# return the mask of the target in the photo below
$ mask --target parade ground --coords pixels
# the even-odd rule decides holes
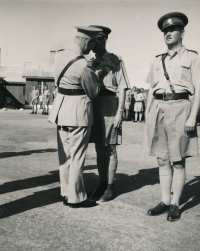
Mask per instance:
[[[142,151],[144,123],[134,123],[130,121],[123,123],[123,145],[117,147],[119,163],[115,181],[115,198],[109,202],[97,202],[96,207],[74,209],[64,206],[60,195],[56,135],[56,126],[50,124],[47,120],[48,116],[42,115],[40,109],[37,115],[31,115],[29,110],[9,110],[0,112],[0,247],[0,251],[47,251],[122,251],[196,251],[200,250],[200,157],[191,158],[187,160],[187,177],[180,205],[181,217],[179,221],[171,223],[166,220],[167,214],[154,217],[146,214],[147,210],[160,202],[160,191],[156,158],[145,156]],[[90,194],[98,184],[98,174],[96,164],[94,145],[90,144],[88,148],[84,171],[85,190]],[[200,136],[200,126],[197,132]]]

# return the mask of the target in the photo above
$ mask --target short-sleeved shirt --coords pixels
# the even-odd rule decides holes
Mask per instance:
[[[124,64],[124,63],[121,57],[111,53],[108,53],[107,50],[103,56],[99,58],[95,55],[97,62],[99,62],[96,67],[95,70],[103,69],[103,74],[100,78],[100,82],[102,87],[102,89],[107,89],[114,92],[118,92],[123,89],[126,90],[130,88],[130,84],[128,78]]]
[[[39,97],[39,93],[38,89],[35,89],[34,91],[33,89],[31,93],[32,101],[38,98]]]
[[[143,101],[144,100],[144,96],[143,93],[135,93],[135,101]]]
[[[200,85],[200,59],[196,51],[187,50],[183,45],[179,51],[178,51],[176,55],[174,53],[171,57],[168,52],[165,59],[165,63],[166,69],[169,75],[170,81],[174,88],[176,93],[185,92],[189,92],[192,96],[194,93],[195,85]],[[162,57],[166,55],[163,54],[156,56],[156,57],[150,69],[146,82],[149,83],[154,92],[159,90],[172,93],[169,83],[166,79],[163,68],[162,63]]]

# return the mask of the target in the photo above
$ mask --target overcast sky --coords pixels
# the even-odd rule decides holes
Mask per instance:
[[[113,1],[61,1],[57,0],[45,1],[31,0],[21,1],[17,0],[11,1],[8,0],[4,1],[0,0],[0,47],[2,52],[1,61],[1,66],[22,66],[22,62],[40,62],[49,60],[49,54],[50,50],[55,50],[73,42],[76,32],[75,25],[83,25],[98,24],[110,27],[113,31],[109,36],[107,47],[108,51],[121,55],[129,72],[133,68],[148,68],[154,56],[165,52],[166,48],[163,38],[163,33],[161,33],[157,26],[158,19],[163,15],[169,12],[175,11],[182,12],[188,16],[189,22],[185,29],[184,45],[188,48],[200,52],[200,0],[194,1],[190,0],[186,1],[182,0],[173,1],[169,0],[163,0],[155,1],[151,0],[141,1]]]

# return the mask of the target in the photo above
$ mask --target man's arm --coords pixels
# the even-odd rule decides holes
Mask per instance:
[[[120,127],[120,125],[122,121],[124,107],[126,95],[126,90],[122,89],[119,92],[119,101],[117,113],[114,119],[114,127],[118,127],[116,128]]]
[[[98,77],[95,73],[92,67],[88,66],[84,67],[83,71],[82,71],[80,79],[81,83],[82,86],[87,95],[92,99],[97,97],[100,91],[100,86],[101,88],[100,82]]]
[[[192,105],[190,114],[185,124],[185,130],[189,132],[194,130],[196,125],[196,120],[200,105],[200,59],[198,55],[194,55],[196,56],[192,64],[191,69],[192,80],[195,90]]]
[[[145,118],[147,118],[150,110],[151,105],[154,99],[153,91],[154,90],[150,87],[148,92],[146,104],[145,114]]]

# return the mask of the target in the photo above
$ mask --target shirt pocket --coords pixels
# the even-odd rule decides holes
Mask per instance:
[[[187,64],[187,63],[184,63],[176,65],[175,64],[174,71],[175,69],[174,73],[178,80],[183,81],[189,81],[190,79],[190,65]]]
[[[162,77],[163,77],[164,73],[164,71],[162,67],[160,66],[155,66],[153,69],[154,80],[154,84],[156,84],[160,82]]]
[[[117,81],[115,75],[112,71],[109,71],[106,76],[105,76],[103,81],[105,86],[110,87],[117,87]]]

